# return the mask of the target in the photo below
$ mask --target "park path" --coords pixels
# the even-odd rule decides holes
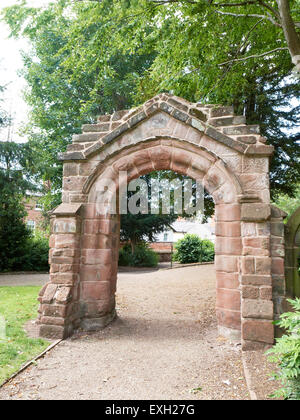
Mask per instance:
[[[244,376],[240,347],[223,339],[218,338],[215,314],[215,274],[213,264],[178,269],[125,273],[119,273],[118,284],[117,308],[119,316],[110,326],[99,332],[91,334],[82,333],[62,342],[35,365],[19,375],[0,390],[0,399],[156,399],[248,399],[249,395]]]

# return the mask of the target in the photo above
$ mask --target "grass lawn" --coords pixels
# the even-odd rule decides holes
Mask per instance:
[[[38,306],[37,297],[41,287],[0,287],[0,384],[15,372],[25,363],[43,351],[49,344],[47,341],[40,339],[32,339],[27,336],[23,328],[24,324],[28,321],[37,317],[37,310]],[[4,330],[6,330],[6,339],[3,339]]]

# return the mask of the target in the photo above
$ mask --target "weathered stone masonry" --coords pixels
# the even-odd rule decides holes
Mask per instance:
[[[244,350],[272,343],[274,339],[273,321],[274,313],[273,282],[276,273],[276,285],[283,274],[281,234],[270,234],[282,220],[282,215],[274,219],[274,210],[270,205],[269,176],[269,159],[273,152],[273,147],[266,145],[257,125],[246,125],[244,117],[234,115],[232,107],[192,104],[182,99],[162,93],[135,110],[117,112],[112,115],[100,116],[96,124],[83,126],[83,134],[75,135],[72,143],[60,157],[64,162],[63,203],[52,214],[52,227],[50,259],[51,268],[50,281],[41,291],[39,317],[41,336],[68,337],[78,326],[90,331],[106,325],[115,317],[115,300],[119,239],[119,219],[117,215],[107,216],[99,215],[95,204],[97,188],[103,179],[109,179],[119,188],[119,171],[128,171],[128,181],[154,170],[169,169],[189,176],[201,182],[213,197],[216,205],[216,229],[217,317],[221,334],[242,340]]]

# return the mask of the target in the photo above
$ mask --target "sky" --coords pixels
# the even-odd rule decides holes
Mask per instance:
[[[4,101],[1,103],[1,107],[11,114],[11,115],[14,120],[14,126],[10,133],[5,128],[1,133],[1,140],[13,139],[14,140],[20,142],[26,141],[26,137],[22,134],[21,129],[22,123],[26,122],[28,110],[28,108],[22,97],[22,91],[26,85],[25,81],[18,73],[21,68],[22,70],[22,60],[20,50],[28,50],[29,46],[25,39],[16,40],[9,38],[9,28],[5,23],[0,21],[0,85],[6,85],[7,88],[2,97]],[[27,0],[28,5],[41,7],[40,6],[45,5],[51,1],[49,0]],[[0,10],[4,8],[18,3],[18,0],[0,0]]]

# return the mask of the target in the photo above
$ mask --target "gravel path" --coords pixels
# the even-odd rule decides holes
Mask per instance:
[[[223,339],[218,338],[215,315],[215,274],[213,265],[200,266],[150,272],[126,273],[119,274],[117,303],[119,317],[108,327],[100,332],[91,334],[82,333],[61,343],[34,366],[28,369],[0,390],[0,399],[162,399],[249,399],[243,371],[240,346],[236,346]]]
[[[49,281],[49,274],[41,273],[43,274],[31,273],[20,273],[18,274],[1,274],[0,277],[0,287],[3,286],[42,286]]]

